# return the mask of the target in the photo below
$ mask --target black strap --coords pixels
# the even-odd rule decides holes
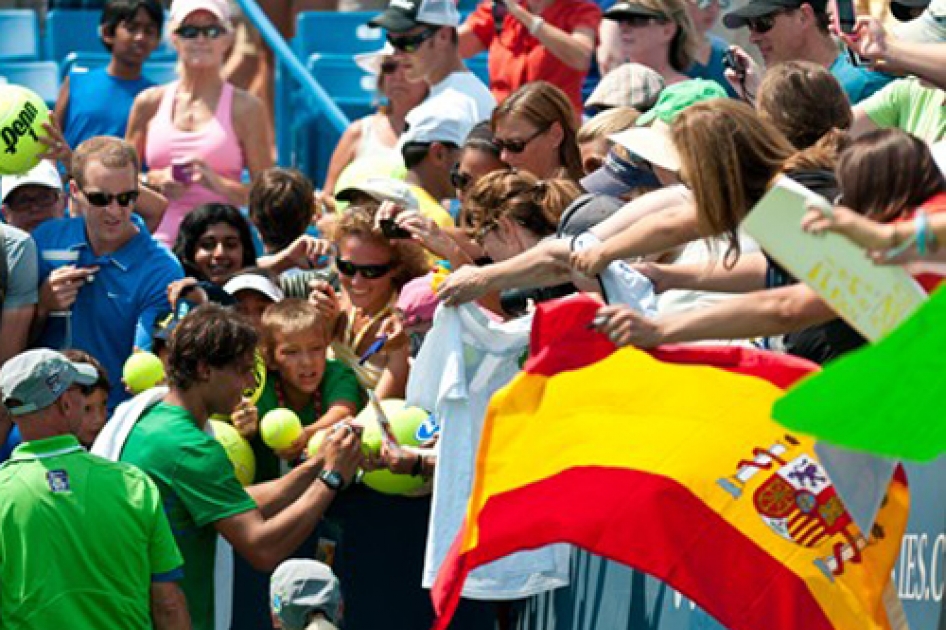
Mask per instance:
[[[7,258],[7,253],[4,228],[0,223],[0,311],[2,309],[8,287],[9,269]]]

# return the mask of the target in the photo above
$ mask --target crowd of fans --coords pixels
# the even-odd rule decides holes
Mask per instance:
[[[286,628],[341,626],[345,594],[347,627],[367,629],[383,610],[395,628],[423,628],[432,620],[421,578],[431,566],[423,551],[438,491],[468,493],[470,488],[439,490],[437,437],[415,451],[385,445],[371,458],[360,449],[365,425],[355,419],[372,397],[413,401],[412,392],[439,387],[419,380],[448,364],[440,313],[471,308],[490,326],[524,325],[539,302],[586,291],[603,302],[594,327],[620,347],[705,342],[751,345],[827,363],[867,342],[816,293],[767,255],[739,226],[779,178],[788,177],[837,206],[807,212],[804,230],[839,232],[865,248],[879,265],[942,259],[939,240],[945,238],[946,2],[895,14],[907,21],[896,26],[862,16],[851,33],[835,32],[827,0],[753,0],[731,9],[728,0],[483,0],[464,21],[452,0],[394,0],[369,22],[387,33],[384,47],[357,60],[378,79],[379,110],[352,123],[339,142],[323,181],[274,164],[273,129],[266,100],[229,82],[237,21],[227,0],[173,0],[167,13],[159,0],[106,0],[99,34],[112,59],[101,69],[67,77],[46,130],[44,160],[27,173],[2,177],[0,387],[0,521],[0,625],[21,628],[248,628],[258,621],[230,616],[235,600]],[[210,419],[229,421],[252,449],[256,469],[245,488],[209,426]],[[418,496],[383,497],[356,483],[361,470],[420,475],[428,481]],[[165,383],[133,397],[122,368],[131,355],[153,351],[164,364]],[[305,429],[290,445],[274,451],[262,440],[260,419],[277,407],[294,410]],[[156,87],[141,72],[165,33],[178,58],[178,80]],[[457,615],[512,628],[516,607],[493,602]],[[490,85],[470,73],[463,60],[488,51]],[[726,30],[746,29],[754,49],[745,50],[717,34],[720,15]],[[593,65],[603,75],[585,102],[581,91]],[[269,573],[307,544],[320,561],[296,559]],[[915,276],[927,292],[941,281],[928,270]],[[317,453],[306,452],[316,434],[324,436]],[[463,457],[474,458],[475,434]]]

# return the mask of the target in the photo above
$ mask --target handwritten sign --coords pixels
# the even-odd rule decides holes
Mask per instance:
[[[926,299],[926,294],[907,272],[899,266],[878,266],[873,263],[862,249],[843,236],[831,233],[820,235],[808,234],[801,229],[801,220],[806,211],[806,200],[824,200],[815,193],[783,176],[758,203],[742,224],[743,229],[756,240],[772,258],[815,291],[846,321],[867,339],[876,340],[897,326],[919,307]]]

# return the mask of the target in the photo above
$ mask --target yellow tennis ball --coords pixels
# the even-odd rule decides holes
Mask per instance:
[[[252,484],[254,480],[256,467],[255,457],[251,446],[243,436],[230,423],[216,420],[210,420],[215,438],[223,447],[234,468],[235,475],[242,485],[247,486]]]
[[[309,441],[307,445],[307,454],[309,458],[313,458],[317,456],[320,447],[325,437],[327,431],[324,429],[316,432]]]
[[[130,392],[136,394],[156,386],[165,379],[164,366],[160,359],[151,352],[135,352],[127,359],[123,367],[123,380]]]
[[[283,408],[278,408],[270,411],[265,415],[260,423],[260,435],[264,443],[274,450],[282,450],[288,448],[302,433],[302,425],[298,416],[291,410]]]
[[[38,154],[47,149],[38,139],[47,134],[41,125],[50,119],[49,111],[43,99],[31,90],[18,85],[6,84],[0,86],[0,175],[19,175],[27,172],[39,163]]]

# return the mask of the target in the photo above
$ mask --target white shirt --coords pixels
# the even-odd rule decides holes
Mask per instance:
[[[432,86],[428,96],[422,104],[422,106],[437,99],[446,98],[462,107],[470,118],[472,126],[490,118],[493,110],[496,106],[496,101],[486,85],[474,73],[468,72],[453,72],[437,84]]]

